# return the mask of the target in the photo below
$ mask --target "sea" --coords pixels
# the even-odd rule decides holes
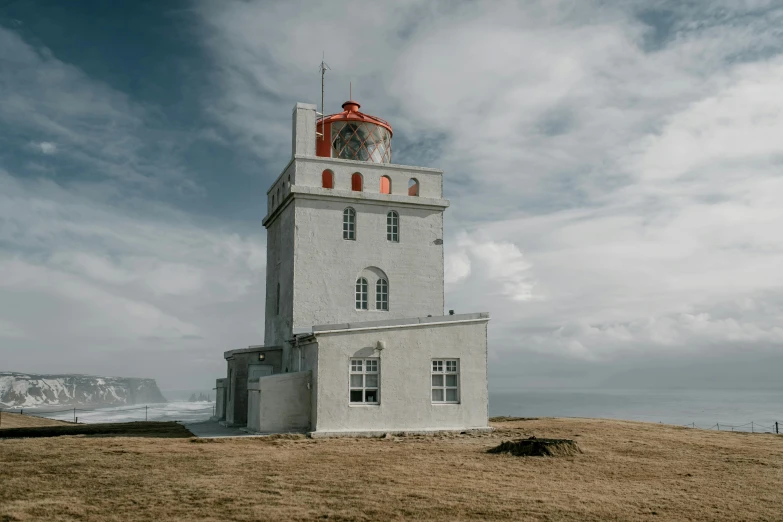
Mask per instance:
[[[705,429],[770,432],[775,430],[775,422],[783,430],[783,390],[630,390],[608,389],[530,389],[489,393],[489,416],[538,417],[571,417],[621,419],[686,426]],[[126,406],[88,410],[60,408],[27,409],[28,413],[63,420],[77,420],[84,423],[125,422],[141,420],[195,422],[207,420],[213,415],[214,402],[205,401],[189,402],[182,394],[170,394],[170,403]]]

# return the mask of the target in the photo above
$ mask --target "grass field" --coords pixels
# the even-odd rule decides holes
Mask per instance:
[[[27,415],[23,415],[12,413],[1,413],[0,418],[0,440],[10,438],[30,438],[55,437],[68,435],[73,436],[127,437],[164,438],[191,438],[192,434],[180,424],[173,422],[138,422],[95,424],[77,424]]]
[[[310,439],[297,437],[221,439],[180,439],[68,437],[0,440],[0,521],[53,520],[111,521],[154,520],[326,520],[357,521],[384,520],[766,520],[783,521],[783,436],[705,431],[633,422],[580,419],[538,419],[495,422],[495,433],[480,435],[416,436],[381,439]],[[583,453],[571,457],[545,458],[487,454],[487,450],[502,441],[532,435],[542,438],[576,439]]]
[[[57,426],[70,425],[68,423],[61,421],[28,415],[22,415],[14,413],[0,412],[0,430],[10,428],[22,428],[48,426]]]

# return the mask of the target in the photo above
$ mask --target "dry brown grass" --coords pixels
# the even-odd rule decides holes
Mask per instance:
[[[491,434],[367,439],[243,438],[196,444],[183,439],[85,438],[18,439],[0,441],[0,520],[83,520],[87,521],[172,520],[597,520],[783,520],[783,436],[702,431],[655,424],[585,419],[539,419],[496,423],[497,431]],[[575,439],[584,453],[572,457],[556,458],[517,457],[485,453],[500,441],[532,436]]]
[[[69,423],[61,421],[28,415],[22,415],[14,413],[0,412],[0,429],[36,427],[47,426],[54,426],[69,425]]]

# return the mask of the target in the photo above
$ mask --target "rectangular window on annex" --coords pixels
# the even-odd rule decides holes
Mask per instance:
[[[459,384],[459,359],[432,359],[431,378],[431,395],[433,403],[460,403]]]
[[[375,405],[379,404],[379,386],[380,382],[379,378],[380,360],[377,358],[356,358],[350,360],[349,391],[349,400],[351,404],[366,404]]]

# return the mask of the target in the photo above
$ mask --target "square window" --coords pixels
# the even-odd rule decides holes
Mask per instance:
[[[432,399],[432,403],[459,403],[459,359],[438,359],[432,361],[431,387]]]
[[[379,404],[379,386],[380,382],[379,373],[379,359],[375,358],[369,359],[350,359],[349,388],[349,402],[353,404],[371,404],[375,405]]]

